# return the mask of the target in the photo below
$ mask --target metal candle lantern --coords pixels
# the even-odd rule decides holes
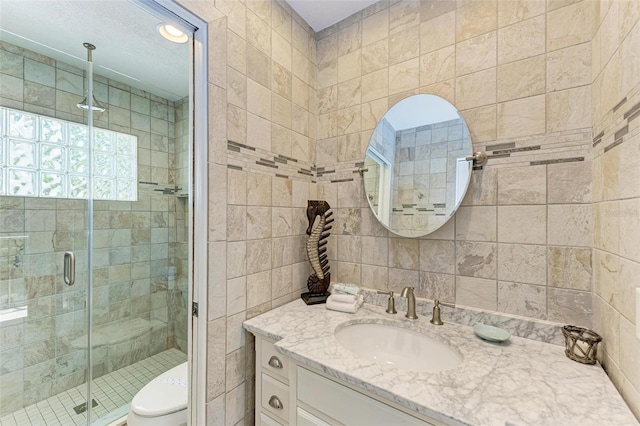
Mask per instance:
[[[597,344],[602,341],[602,337],[593,331],[580,327],[570,325],[566,325],[561,329],[565,338],[565,354],[571,359],[578,362],[586,364],[595,364],[597,355]]]

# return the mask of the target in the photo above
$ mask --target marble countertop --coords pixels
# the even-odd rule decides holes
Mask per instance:
[[[637,421],[603,370],[599,365],[585,365],[572,361],[565,356],[563,346],[512,336],[508,342],[497,344],[486,342],[476,337],[471,327],[450,323],[440,326],[433,326],[424,315],[417,320],[407,320],[401,311],[395,315],[386,314],[382,308],[365,303],[355,315],[326,310],[325,305],[307,306],[299,299],[244,322],[244,327],[253,334],[278,342],[274,345],[278,351],[301,364],[311,367],[398,404],[410,410],[449,424],[490,425],[638,425]],[[444,342],[464,356],[461,365],[454,369],[437,373],[405,371],[381,365],[357,356],[337,343],[333,330],[347,322],[368,322],[387,323],[421,332]]]

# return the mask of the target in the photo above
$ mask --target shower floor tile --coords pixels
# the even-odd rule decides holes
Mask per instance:
[[[93,381],[93,399],[99,404],[93,410],[93,420],[103,417],[118,408],[129,404],[135,394],[145,385],[155,377],[187,360],[187,355],[177,349],[169,349],[131,365],[98,378]],[[85,402],[86,383],[84,384],[29,406],[0,418],[0,426],[69,426],[86,424],[86,412],[77,414],[73,408]]]

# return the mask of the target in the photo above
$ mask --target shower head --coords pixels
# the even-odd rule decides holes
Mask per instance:
[[[97,100],[93,94],[92,99],[92,103],[91,110],[98,112],[104,112],[106,109],[106,107],[103,107]],[[87,61],[92,63],[92,51],[96,49],[95,45],[90,43],[86,42],[82,44],[87,50]],[[85,96],[85,97],[81,102],[77,104],[77,107],[83,110],[89,110],[88,97],[89,96]]]
[[[97,100],[94,95],[92,98],[92,111],[99,112],[104,112],[107,108],[101,105]],[[87,99],[86,95],[85,97],[81,102],[77,104],[77,107],[83,110],[88,110],[89,108],[87,100]]]

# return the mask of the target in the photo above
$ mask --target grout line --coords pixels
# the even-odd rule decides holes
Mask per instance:
[[[186,355],[177,349],[172,348],[151,356],[138,362],[109,373],[94,380],[94,392],[92,396],[100,405],[92,409],[102,417],[114,409],[128,404],[135,393],[156,376],[178,365],[186,360]],[[16,425],[25,426],[46,424],[48,420],[55,418],[61,425],[86,423],[86,412],[78,414],[73,411],[73,407],[86,402],[84,392],[87,387],[85,383],[9,414],[0,419],[0,426]]]

